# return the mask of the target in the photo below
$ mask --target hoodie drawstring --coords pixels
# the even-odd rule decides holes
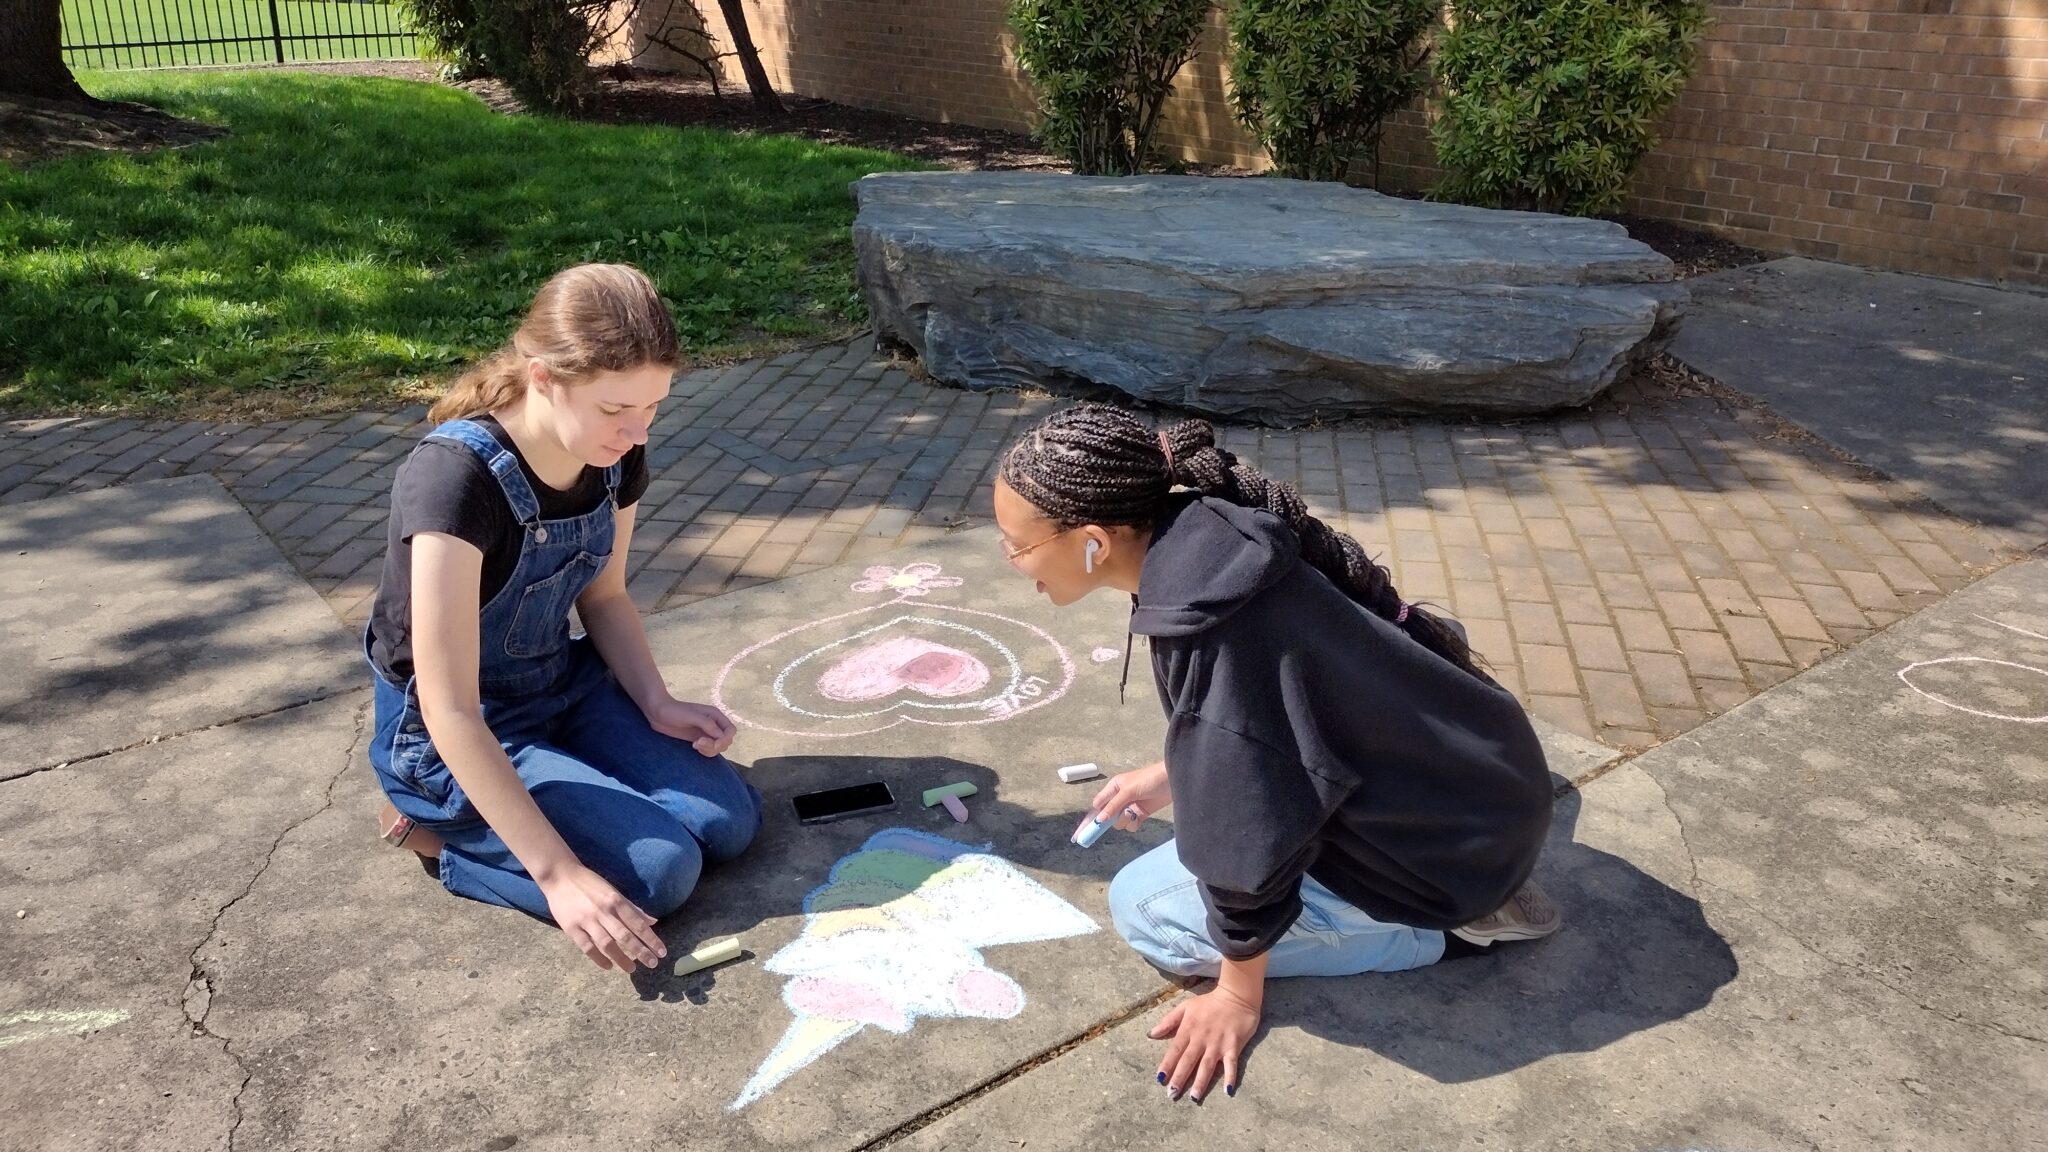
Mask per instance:
[[[1119,701],[1120,705],[1126,702],[1126,693],[1134,635],[1127,620],[1127,631],[1122,670],[1119,685]],[[1138,603],[1136,595],[1131,595],[1133,616]]]

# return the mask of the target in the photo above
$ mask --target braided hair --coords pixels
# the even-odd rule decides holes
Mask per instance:
[[[1201,419],[1185,419],[1155,431],[1123,409],[1103,404],[1083,404],[1054,413],[1010,447],[999,468],[1002,481],[1064,530],[1085,525],[1149,527],[1159,519],[1176,485],[1241,506],[1265,509],[1278,515],[1298,537],[1302,556],[1356,603],[1401,627],[1411,638],[1463,670],[1484,679],[1464,638],[1435,615],[1402,601],[1387,569],[1373,562],[1356,540],[1313,517],[1294,488],[1272,479],[1217,446],[1213,425]]]

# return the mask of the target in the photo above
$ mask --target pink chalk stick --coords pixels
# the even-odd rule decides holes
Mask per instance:
[[[969,817],[968,811],[958,796],[948,795],[942,798],[942,802],[956,822],[964,823],[968,821]]]

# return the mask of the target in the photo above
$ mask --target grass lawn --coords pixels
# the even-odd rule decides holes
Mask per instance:
[[[129,68],[277,62],[270,0],[63,0],[61,11],[65,62],[74,68]],[[287,61],[402,57],[417,58],[417,45],[397,7],[389,3],[276,0],[277,28]],[[171,44],[167,41],[241,39],[244,43]],[[375,35],[373,39],[334,39],[343,36]]]
[[[723,359],[846,331],[866,318],[852,281],[848,183],[867,172],[915,166],[905,158],[785,137],[501,116],[459,90],[421,83],[283,72],[83,74],[90,91],[230,126],[228,138],[169,153],[79,156],[19,170],[0,167],[0,411],[301,411],[383,403],[419,392],[507,338],[542,280],[579,261],[632,261],[658,282],[693,358]]]

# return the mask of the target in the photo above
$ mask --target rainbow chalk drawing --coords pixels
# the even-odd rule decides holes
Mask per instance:
[[[84,1011],[32,1011],[20,1012],[0,1020],[0,1048],[61,1035],[81,1035],[113,1026],[127,1020],[130,1014],[123,1010],[88,1010]]]
[[[789,978],[782,995],[795,1020],[727,1109],[735,1111],[746,1107],[865,1027],[874,1026],[902,1036],[922,1017],[1012,1019],[1023,1011],[1027,998],[1015,980],[989,967],[978,950],[996,945],[1043,941],[1099,932],[1093,920],[1005,860],[973,846],[901,827],[876,832],[858,851],[836,862],[826,883],[804,898],[805,925],[797,938],[767,960],[766,970]]]
[[[853,593],[891,593],[886,601],[791,628],[741,650],[720,670],[712,688],[713,701],[739,724],[796,736],[847,737],[877,732],[906,723],[945,727],[997,722],[1049,704],[1063,696],[1075,678],[1074,663],[1063,646],[1041,628],[991,612],[932,602],[932,592],[962,587],[963,579],[945,576],[937,563],[917,562],[900,567],[871,566],[850,586]]]
[[[1975,656],[1955,656],[1914,662],[1897,672],[1898,678],[1919,695],[1951,709],[1984,718],[2029,724],[2048,724],[2048,669],[2007,660]],[[2033,707],[2037,710],[2030,714],[2003,712],[1970,706],[1940,693],[1944,687],[1936,682],[1943,674],[1956,670],[1954,666],[1976,666],[1973,671],[1989,674],[1989,680],[1981,674],[1975,687],[1981,695],[1996,697],[2000,695],[2015,701],[2013,707]],[[2020,677],[1995,671],[1999,667],[2043,677],[2035,684],[2034,704],[2024,703],[2028,693],[2009,684],[2001,685],[1996,680],[2018,681]],[[2048,636],[1979,615],[1978,619],[2013,632],[2039,640],[2048,641]],[[1914,676],[1917,671],[1931,687],[1923,687]],[[1921,670],[1939,668],[1940,672],[1929,673]]]

